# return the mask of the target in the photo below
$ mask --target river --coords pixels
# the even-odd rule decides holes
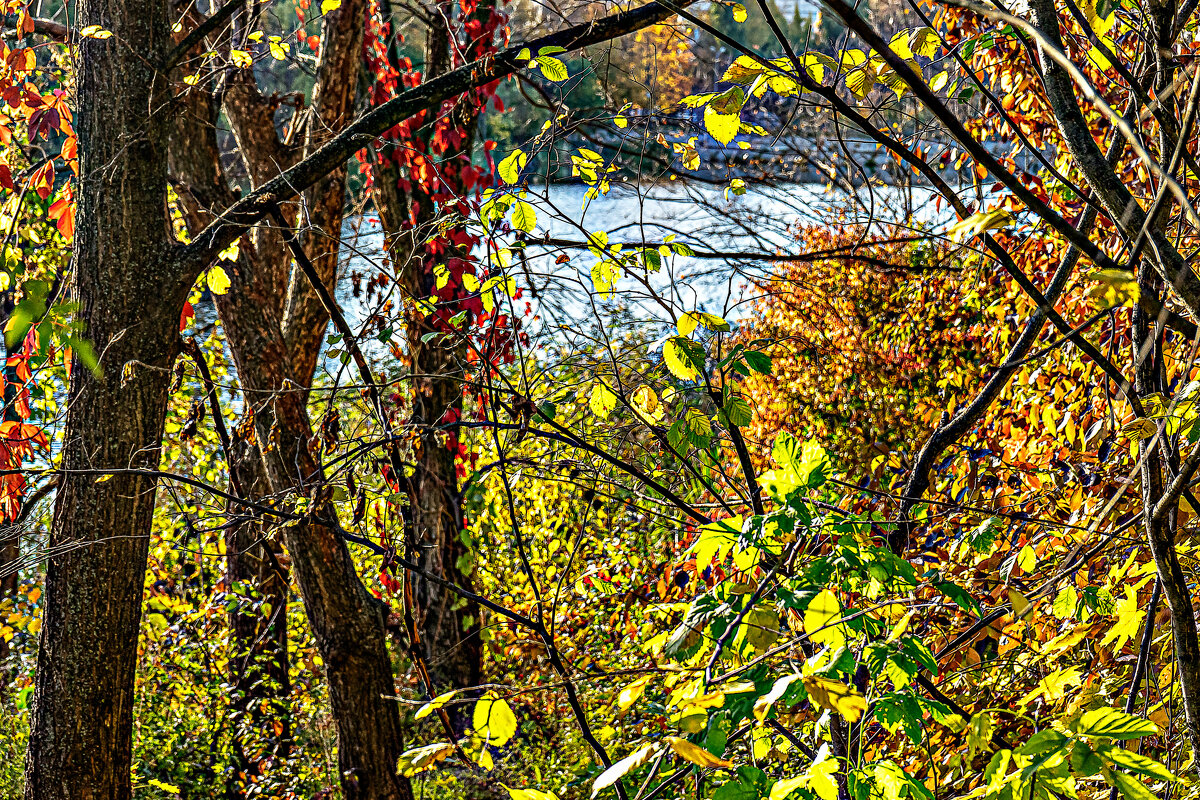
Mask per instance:
[[[907,218],[924,227],[948,220],[944,209],[938,210],[930,190],[917,188],[906,198],[893,188],[859,189],[856,197],[815,183],[753,189],[738,196],[723,187],[676,182],[644,188],[616,183],[608,194],[588,201],[586,186],[567,184],[531,186],[527,198],[537,210],[537,224],[531,236],[526,264],[515,261],[510,269],[522,286],[536,288],[536,298],[525,292],[539,334],[604,325],[615,316],[665,324],[671,315],[693,310],[709,311],[735,322],[747,315],[753,294],[750,281],[770,269],[769,255],[796,252],[795,229],[798,225],[828,221],[833,213],[841,213],[843,225],[868,218],[892,221]],[[672,257],[642,282],[629,278],[619,281],[613,294],[602,297],[595,292],[590,272],[597,259],[584,249],[543,244],[545,237],[579,243],[598,230],[607,232],[610,242],[658,242],[671,235],[695,250],[738,253],[737,257],[715,258]],[[382,237],[377,220],[367,217],[347,226],[343,275],[338,294],[352,323],[360,326],[380,299],[368,306],[352,295],[348,276],[355,271],[370,274],[379,269]],[[570,260],[558,263],[563,254]]]

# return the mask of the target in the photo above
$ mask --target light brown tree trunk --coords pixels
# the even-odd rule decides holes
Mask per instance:
[[[253,416],[254,446],[266,484],[261,491],[278,496],[308,496],[316,509],[305,521],[287,526],[282,533],[329,682],[332,712],[338,734],[338,771],[344,796],[349,800],[408,800],[412,795],[408,782],[395,771],[402,745],[395,691],[385,630],[386,606],[367,591],[340,533],[332,506],[319,495],[324,478],[309,446],[314,431],[307,412],[307,394],[327,320],[324,310],[313,311],[310,288],[292,282],[292,297],[286,308],[288,255],[278,231],[260,225],[236,263],[225,265],[233,285],[216,300],[244,396]],[[364,0],[349,0],[325,18],[314,111],[322,134],[338,130],[348,119],[355,80],[339,53],[352,52],[356,69],[365,10]],[[224,102],[253,184],[258,185],[274,176],[298,154],[277,139],[268,105],[246,73],[232,83]],[[226,205],[229,199],[212,125],[197,132],[181,132],[173,160],[188,197],[195,228],[206,222],[204,211]],[[310,192],[307,214],[295,215],[313,224],[309,242],[326,254],[322,269],[334,274],[344,195],[344,170]]]
[[[76,126],[80,160],[78,223],[74,246],[74,297],[104,373],[95,378],[75,356],[66,414],[61,476],[50,539],[45,601],[27,759],[25,796],[30,800],[125,800],[131,796],[130,773],[134,680],[144,575],[155,497],[155,479],[143,475],[117,474],[103,480],[92,470],[157,469],[172,361],[178,350],[178,317],[190,281],[170,259],[166,220],[166,80],[154,65],[162,63],[170,42],[166,3],[149,0],[80,0],[77,26],[98,25],[113,32],[112,38],[78,41]]]

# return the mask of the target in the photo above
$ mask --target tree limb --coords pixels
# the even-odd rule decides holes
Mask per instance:
[[[620,37],[666,19],[696,0],[682,0],[676,5],[654,0],[637,8],[565,29],[504,50],[497,54],[465,65],[400,94],[363,115],[319,149],[225,210],[189,244],[177,247],[176,260],[184,274],[195,274],[251,226],[265,217],[281,203],[291,200],[393,126],[423,111],[437,107],[443,102],[470,90],[509,76],[526,67],[528,62],[517,58],[523,49],[535,54],[544,47],[558,46],[569,52]]]

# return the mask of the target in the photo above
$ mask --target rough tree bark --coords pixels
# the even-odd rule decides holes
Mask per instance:
[[[170,46],[167,4],[154,0],[80,0],[77,25],[98,25],[114,33],[111,39],[83,39],[78,43],[76,123],[80,162],[78,224],[75,238],[73,294],[104,373],[97,378],[75,356],[65,423],[61,476],[50,539],[45,602],[27,758],[25,796],[30,800],[124,800],[131,796],[130,771],[134,677],[144,575],[155,496],[155,480],[126,472],[100,482],[98,470],[158,467],[171,364],[178,351],[179,313],[191,280],[171,257],[166,220],[167,83],[158,68]]]
[[[229,613],[232,648],[228,674],[233,688],[231,720],[236,767],[227,780],[226,795],[231,800],[245,796],[246,787],[270,768],[269,759],[286,757],[290,751],[291,729],[287,612],[290,577],[280,558],[280,543],[260,521],[252,520],[228,528],[225,533],[226,565],[224,582],[228,591],[241,599]],[[177,181],[176,189],[187,221],[196,231],[206,221],[202,209],[219,208],[232,197],[217,164],[211,163],[217,152],[214,125],[216,106],[210,93],[195,90],[183,92],[177,99],[169,147],[168,170]],[[235,435],[229,467],[231,489],[238,486],[247,499],[256,499],[271,492],[254,436]],[[203,21],[189,4],[182,9],[184,28],[192,30]],[[198,41],[188,57],[200,57],[206,49],[219,43]],[[255,254],[270,245],[258,236]],[[277,248],[283,246],[275,235]]]
[[[410,366],[411,425],[417,430],[413,471],[405,483],[417,563],[423,570],[465,588],[471,585],[461,499],[454,452],[434,426],[461,413],[466,348],[452,339],[424,339],[434,331],[431,320],[410,315],[405,334]],[[440,261],[422,245],[435,231],[441,211],[424,185],[415,180],[404,181],[394,159],[396,149],[410,146],[404,142],[384,142],[376,151],[372,197],[384,231],[388,256],[405,296],[424,298],[433,294],[435,278],[432,269]],[[481,680],[482,664],[479,608],[432,581],[410,576],[431,681],[430,694],[478,686]],[[448,25],[455,9],[448,7],[427,15],[432,22],[426,32],[426,80],[444,74],[450,70],[451,32]],[[460,103],[451,114],[463,142],[437,160],[459,167],[472,150],[478,112]],[[417,133],[421,150],[432,160],[432,118]],[[450,708],[456,728],[465,729],[465,705]],[[393,69],[401,69],[393,39],[387,50]],[[383,2],[380,9],[390,18],[390,3]],[[451,174],[439,173],[440,180],[453,181]]]
[[[76,26],[97,25],[113,33],[109,39],[83,38],[78,42],[75,116],[80,162],[73,295],[104,372],[95,377],[74,357],[51,544],[26,771],[27,800],[127,800],[132,793],[130,768],[135,665],[145,566],[155,498],[153,470],[158,466],[171,365],[179,350],[178,317],[190,287],[215,256],[283,202],[293,198],[398,121],[522,68],[518,47],[456,70],[358,119],[312,154],[217,214],[190,246],[173,245],[166,211],[169,114],[172,109],[163,65],[169,62],[169,17],[165,0],[79,0]],[[380,606],[362,585],[327,503],[317,503],[315,512],[286,531],[307,608],[326,662],[340,732],[339,765],[352,764],[342,783],[347,797],[409,798],[412,794],[394,772],[400,745],[396,706],[381,695],[393,692]],[[264,330],[250,325],[244,342],[263,341],[266,347],[244,351],[246,376],[251,357],[264,368],[264,413],[255,417],[256,439],[269,446],[265,467],[272,484],[306,491],[322,483],[303,431],[311,429],[300,393],[273,389],[292,378],[278,318]],[[572,50],[636,30],[671,15],[675,7],[652,1],[639,8],[533,40],[530,47],[558,45]],[[254,274],[244,260],[235,265],[232,291],[254,311]]]
[[[254,444],[246,446],[260,462],[267,492],[279,496],[309,496],[317,510],[306,520],[282,532],[311,626],[324,662],[338,738],[338,767],[344,797],[387,800],[411,798],[409,783],[395,772],[402,748],[397,704],[386,698],[395,692],[385,628],[386,606],[368,592],[340,535],[333,508],[321,495],[324,477],[309,447],[314,431],[306,409],[307,395],[328,318],[307,284],[287,283],[289,258],[279,231],[264,226],[255,230],[236,263],[228,266],[232,286],[216,300],[242,389],[253,412]],[[355,84],[365,11],[365,0],[349,0],[324,18],[317,86],[308,124],[323,132],[305,137],[309,147],[347,124]],[[247,72],[236,77],[225,94],[225,107],[253,185],[264,183],[303,153],[277,138],[269,105]],[[187,198],[189,222],[195,230],[211,219],[211,211],[232,202],[215,137],[216,109],[211,106],[200,136],[180,136],[174,160]],[[306,207],[295,216],[311,224],[310,252],[316,252],[331,283],[335,273],[345,190],[345,169],[336,169],[305,197]]]

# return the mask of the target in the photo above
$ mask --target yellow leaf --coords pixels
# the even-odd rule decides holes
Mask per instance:
[[[914,55],[929,58],[933,58],[940,44],[939,37],[933,29],[927,26],[923,26],[912,30],[909,36],[909,47]]]
[[[842,682],[818,676],[807,676],[802,679],[810,698],[823,707],[838,713],[850,722],[856,722],[868,708],[866,698],[854,688]]]
[[[649,385],[642,385],[633,394],[633,405],[638,412],[652,421],[658,421],[662,416],[662,407],[659,397]]]
[[[1116,602],[1114,612],[1117,620],[1100,642],[1100,646],[1104,646],[1111,642],[1115,642],[1113,650],[1118,652],[1129,639],[1136,635],[1145,616],[1145,611],[1139,607],[1135,588],[1126,586],[1124,597]]]
[[[663,347],[664,360],[668,369],[676,378],[686,381],[693,381],[699,376],[699,372],[689,355],[687,340],[680,337],[672,337],[666,341]]]
[[[1086,277],[1096,281],[1097,285],[1090,288],[1087,294],[1094,299],[1103,307],[1108,308],[1127,305],[1136,305],[1140,299],[1140,287],[1133,273],[1127,270],[1113,269],[1104,269],[1089,273]]]
[[[500,178],[507,184],[516,184],[520,178],[520,174],[527,164],[527,156],[522,150],[517,149],[498,164],[497,171]]]
[[[804,614],[804,628],[810,640],[820,644],[826,644],[835,649],[845,645],[845,637],[840,624],[841,618],[839,601],[834,593],[828,589],[824,589],[811,600]]]
[[[1045,644],[1041,649],[1043,655],[1052,656],[1076,645],[1089,635],[1092,628],[1091,624],[1077,626],[1073,629],[1055,637]]]
[[[1054,671],[1042,679],[1034,689],[1017,702],[1023,707],[1039,697],[1044,697],[1047,701],[1052,702],[1062,699],[1067,688],[1072,685],[1081,685],[1082,677],[1078,668],[1073,667]]]
[[[915,609],[907,612],[894,627],[887,639],[887,643],[895,642],[904,634],[916,613]]]
[[[1008,593],[1009,600],[1014,612],[1017,617],[1023,617],[1026,611],[1030,608],[1031,604],[1030,600],[1017,590],[1009,588]]]
[[[552,792],[544,792],[532,789],[513,789],[501,783],[510,795],[511,800],[558,800],[557,795]]]
[[[617,706],[620,711],[626,711],[642,696],[648,683],[654,678],[653,674],[644,676],[622,688],[618,695],[617,702]]]
[[[740,114],[721,114],[710,106],[705,107],[703,118],[705,128],[711,137],[721,144],[726,145],[733,141],[737,134],[740,127]]]
[[[772,786],[769,796],[769,800],[782,800],[796,790],[807,786],[808,780],[806,776],[800,776],[792,778],[776,781]]]
[[[603,789],[615,784],[619,779],[632,770],[640,766],[650,759],[658,750],[658,745],[652,744],[643,747],[621,760],[613,764],[598,776],[594,781],[592,794],[593,798]]]
[[[744,523],[741,516],[735,516],[703,525],[695,542],[689,549],[695,556],[697,569],[707,568],[716,558],[722,560],[727,556],[740,535]]]
[[[328,14],[338,9],[341,4],[341,0],[322,0],[321,7],[321,14]]]
[[[826,70],[834,71],[838,65],[836,61],[828,55],[817,52],[809,52],[804,55],[804,66],[810,77],[817,83],[823,83]]]
[[[1013,214],[1005,209],[996,209],[989,211],[984,211],[973,214],[951,226],[947,232],[950,237],[961,242],[967,241],[975,236],[988,231],[1004,227],[1014,220]]]
[[[848,72],[846,76],[846,86],[857,99],[862,100],[869,92],[877,80],[878,74],[873,64],[867,64],[862,67]]]
[[[532,232],[536,224],[536,213],[532,205],[523,200],[519,200],[515,203],[511,219],[511,223],[513,228],[527,233]]]
[[[400,756],[398,763],[398,769],[403,775],[411,776],[430,769],[454,752],[454,744],[439,742],[407,751]]]
[[[231,285],[230,278],[219,263],[213,265],[208,272],[207,277],[207,284],[210,291],[216,295],[223,295],[228,292]]]
[[[682,314],[678,324],[679,333],[683,336],[690,336],[699,326],[713,332],[731,330],[728,322],[719,316],[711,313],[695,311]]]
[[[607,386],[602,383],[598,383],[593,386],[590,395],[589,402],[589,406],[593,414],[603,419],[607,419],[615,408],[618,398]]]
[[[791,684],[803,677],[798,673],[794,673],[776,680],[769,692],[756,700],[753,710],[753,714],[758,721],[763,721],[773,705],[784,696]]]
[[[664,739],[674,753],[689,762],[703,768],[727,768],[732,767],[732,762],[714,755],[707,750],[691,742],[676,736],[669,736]]]
[[[461,690],[454,690],[437,696],[430,701],[421,706],[415,715],[415,719],[422,719],[431,714],[436,710],[442,707]]]
[[[828,744],[823,744],[814,760],[804,774],[793,778],[777,781],[770,790],[769,800],[783,800],[798,788],[807,788],[815,793],[823,800],[838,800],[838,790],[835,776],[838,771],[838,762],[830,753]]]
[[[1022,547],[1018,554],[1017,563],[1022,571],[1028,573],[1033,571],[1037,563],[1037,558],[1035,550],[1028,543]]]
[[[1123,425],[1121,429],[1122,433],[1135,442],[1153,435],[1157,430],[1157,425],[1153,420],[1146,418],[1137,418]]]
[[[476,703],[473,714],[473,727],[476,734],[493,745],[500,746],[507,742],[517,731],[517,720],[509,705],[494,692],[489,691]]]
[[[889,48],[895,53],[903,59],[910,60],[913,56],[909,40],[909,31],[902,30],[894,35],[889,43]]]

